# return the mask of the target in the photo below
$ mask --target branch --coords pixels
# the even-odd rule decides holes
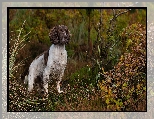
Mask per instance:
[[[110,19],[110,23],[115,20],[116,20],[117,17],[125,13],[126,13],[132,9],[130,9],[126,10],[122,12],[121,13],[119,9],[119,13],[117,14],[116,15],[114,8],[113,10],[113,17],[114,18]]]
[[[109,33],[113,31],[113,28],[115,24],[116,19],[121,15],[126,13],[130,11],[132,9],[128,9],[124,11],[120,11],[120,9],[118,13],[116,13],[115,9],[111,9],[113,10],[113,16],[110,20],[109,23],[109,27],[107,31],[107,34],[110,35],[112,35]]]

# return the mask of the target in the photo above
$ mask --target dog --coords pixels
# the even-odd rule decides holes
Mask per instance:
[[[34,87],[35,79],[37,79],[39,77],[43,83],[43,88],[44,88],[46,93],[48,94],[48,84],[50,80],[49,77],[51,77],[51,80],[55,80],[57,84],[57,89],[59,93],[62,93],[64,91],[60,90],[60,83],[64,74],[64,72],[67,62],[67,53],[65,49],[65,45],[69,43],[71,34],[70,33],[67,26],[63,25],[59,25],[52,28],[49,33],[49,37],[52,44],[49,49],[34,59],[29,68],[29,74],[25,76],[25,83],[28,83],[28,92],[31,92]]]

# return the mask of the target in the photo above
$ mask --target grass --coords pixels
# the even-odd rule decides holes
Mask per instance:
[[[103,103],[100,94],[102,93],[93,86],[89,84],[86,84],[86,79],[82,76],[78,77],[78,72],[79,72],[84,70],[82,68],[77,72],[72,73],[72,74],[71,78],[66,78],[66,80],[63,80],[62,87],[64,91],[64,93],[59,94],[57,91],[55,82],[50,83],[49,90],[49,96],[47,97],[41,95],[35,90],[29,95],[27,92],[27,86],[22,83],[17,79],[11,80],[9,82],[10,86],[9,87],[9,111],[103,111],[104,109]],[[69,68],[67,66],[66,73]]]
[[[24,48],[26,44],[23,42],[25,41],[29,38],[27,37],[30,32],[25,35],[22,37],[21,36],[23,29],[24,26],[26,21],[25,20],[22,26],[18,31],[19,33],[17,37],[17,38],[14,39],[10,37],[10,42],[8,43],[13,42],[14,42],[14,44],[9,50],[9,56],[10,54],[9,59],[9,77],[11,78],[15,78],[13,74],[15,71],[16,73],[17,68],[22,66],[23,64],[24,66],[23,61],[25,60],[23,60],[17,64],[16,63],[16,58],[18,54],[18,52]]]

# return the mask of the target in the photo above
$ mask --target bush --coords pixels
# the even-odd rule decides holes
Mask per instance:
[[[107,72],[102,72],[106,80],[102,80],[99,84],[102,91],[102,98],[105,102],[107,106],[107,110],[116,110],[120,111],[122,110],[129,111],[146,110],[146,31],[145,27],[140,24],[134,24],[123,30],[123,32],[119,35],[123,38],[125,38],[126,52],[122,55],[117,64],[113,69]]]

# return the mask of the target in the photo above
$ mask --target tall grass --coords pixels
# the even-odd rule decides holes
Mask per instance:
[[[24,65],[23,60],[16,64],[16,56],[17,56],[19,51],[24,48],[26,44],[25,43],[25,42],[28,38],[28,34],[29,36],[30,32],[25,35],[21,36],[22,32],[23,32],[25,23],[27,21],[24,21],[20,29],[16,31],[18,31],[19,32],[17,37],[15,39],[11,38],[11,35],[10,38],[9,44],[12,42],[14,42],[14,45],[10,48],[9,49],[9,78],[15,78],[14,75],[15,71],[16,73],[17,68]],[[11,32],[13,32],[12,30]]]

